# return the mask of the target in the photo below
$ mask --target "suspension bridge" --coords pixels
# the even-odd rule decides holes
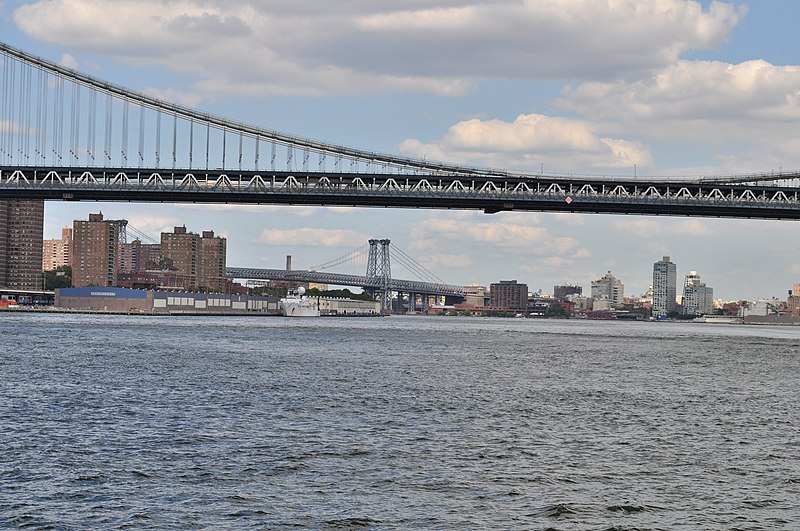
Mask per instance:
[[[226,276],[231,279],[261,280],[305,284],[321,284],[362,288],[380,301],[382,310],[388,313],[392,311],[393,294],[397,294],[398,306],[405,305],[408,311],[426,307],[433,301],[442,300],[447,304],[464,301],[464,287],[448,284],[388,239],[370,239],[366,244],[325,263],[302,270],[291,269],[291,260],[287,257],[287,267],[283,269],[236,267],[226,267]],[[119,244],[128,244],[128,234],[147,244],[158,244],[157,240],[133,226],[126,219],[111,220],[119,229]],[[392,277],[392,262],[418,280],[405,280]]]
[[[227,276],[231,278],[306,283],[316,283],[357,287],[375,295],[380,299],[382,311],[392,311],[392,294],[397,293],[397,301],[407,300],[408,311],[413,311],[418,305],[427,306],[432,297],[443,297],[447,303],[454,302],[462,302],[464,298],[464,286],[448,285],[402,250],[391,244],[389,239],[370,239],[367,246],[363,246],[338,258],[307,270],[279,269],[267,269],[227,267]],[[392,277],[392,257],[407,271],[420,280],[403,280]],[[334,268],[352,269],[365,266],[365,274],[346,274],[329,272]]]
[[[456,209],[477,209],[489,213],[512,210],[780,219],[800,219],[800,171],[699,178],[643,178],[587,177],[519,173],[401,157],[312,140],[238,122],[159,99],[81,73],[0,43],[1,78],[0,117],[0,199],[329,205]]]

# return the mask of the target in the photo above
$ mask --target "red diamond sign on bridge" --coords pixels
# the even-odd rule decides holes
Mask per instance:
[[[567,196],[565,199],[565,201],[567,204],[571,204],[573,201],[572,197],[571,196]]]

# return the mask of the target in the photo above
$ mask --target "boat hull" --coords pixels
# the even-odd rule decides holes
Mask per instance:
[[[306,300],[302,301],[294,300],[281,300],[280,305],[281,311],[284,316],[291,317],[319,317],[320,313],[317,307]]]

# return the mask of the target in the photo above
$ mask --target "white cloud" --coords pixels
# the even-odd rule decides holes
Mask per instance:
[[[586,122],[537,114],[522,114],[512,122],[494,119],[490,120],[471,119],[454,124],[442,139],[427,144],[415,139],[408,139],[399,146],[400,151],[415,157],[439,160],[465,160],[489,166],[513,168],[535,173],[547,167],[548,171],[565,171],[571,168],[582,168],[598,172],[631,168],[635,165],[644,168],[653,166],[653,160],[648,148],[639,142],[602,137],[594,133],[592,125]]]
[[[179,90],[172,88],[163,90],[156,88],[149,87],[143,89],[142,92],[152,97],[165,101],[179,104],[190,107],[197,107],[203,100],[203,96],[195,92]]]
[[[320,210],[327,207],[312,207],[281,205],[256,205],[234,204],[186,204],[177,206],[182,209],[198,211],[233,212],[267,214],[276,213],[285,216],[289,216],[301,218],[311,218],[320,212]],[[336,210],[331,208],[331,211]]]
[[[435,219],[415,224],[411,228],[412,249],[425,249],[436,248],[439,240],[469,242],[476,245],[489,244],[497,247],[516,248],[541,242],[548,237],[547,230],[543,228],[510,223],[494,222],[490,223],[470,222],[466,223],[455,220],[445,219]]]
[[[5,133],[7,133],[15,130],[16,129],[13,123],[9,121],[5,120],[0,120],[0,132]]]
[[[126,215],[130,228],[145,234],[156,241],[160,240],[160,233],[165,232],[172,232],[175,226],[179,226],[182,222],[176,217],[168,216],[155,216],[144,214]],[[128,232],[128,239],[131,240],[137,236],[133,230]],[[193,232],[197,232],[197,230],[188,229]]]
[[[558,224],[576,226],[581,226],[587,224],[587,216],[579,214],[567,213],[559,212],[561,213],[549,213],[548,216],[556,220]]]
[[[556,269],[557,268],[563,268],[571,265],[575,261],[566,257],[554,256],[550,256],[552,257],[547,257],[542,260],[542,263],[550,268]]]
[[[649,255],[656,256],[660,255],[663,256],[668,256],[669,250],[668,246],[664,243],[648,242],[645,247]]]
[[[370,237],[366,234],[352,230],[338,230],[311,228],[300,228],[288,230],[267,229],[263,230],[256,243],[273,246],[304,246],[327,247],[348,247],[355,248],[361,246]]]
[[[69,69],[78,70],[80,67],[78,60],[72,55],[67,53],[63,53],[60,60],[59,65]]]
[[[559,101],[561,106],[597,123],[613,124],[616,129],[643,133],[653,137],[694,138],[720,143],[732,139],[757,140],[763,133],[776,132],[778,137],[785,139],[788,131],[797,139],[796,124],[800,116],[800,66],[775,66],[760,59],[734,64],[717,61],[681,61],[654,72],[646,78],[630,82],[625,81],[584,83],[574,88],[565,88]],[[769,142],[775,138],[769,134]]]
[[[498,217],[497,220],[480,222],[473,219],[455,219],[448,217],[433,217],[409,226],[410,249],[418,253],[425,251],[435,251],[441,248],[443,241],[451,245],[468,246],[481,252],[499,255],[508,254],[517,256],[532,254],[541,256],[550,254],[562,256],[577,255],[581,249],[579,243],[575,238],[554,235],[547,228],[520,223],[507,222]]]
[[[449,0],[364,2],[360,0],[321,3],[285,2],[265,4],[246,1],[168,0],[43,0],[24,4],[13,13],[16,24],[32,37],[81,50],[116,56],[138,65],[161,65],[201,78],[193,90],[207,97],[218,95],[326,94],[377,91],[421,91],[447,95],[464,93],[475,80],[493,77],[524,79],[585,78],[614,78],[671,64],[686,50],[718,47],[728,36],[745,12],[728,3],[714,2],[706,11],[696,1],[671,0],[598,2],[594,0],[539,0],[535,2],[468,0]]]
[[[700,219],[688,219],[668,220],[660,218],[656,219],[650,218],[630,218],[626,217],[613,222],[613,229],[619,233],[632,235],[637,237],[648,238],[679,235],[700,237],[701,236],[710,236],[714,233],[710,220]]]
[[[413,257],[418,263],[429,270],[434,271],[445,269],[459,269],[472,268],[475,264],[474,258],[466,254],[456,254],[434,253],[432,254],[424,254]]]

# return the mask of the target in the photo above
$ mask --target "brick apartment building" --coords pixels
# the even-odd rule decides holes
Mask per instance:
[[[528,285],[519,283],[515,280],[509,281],[502,281],[490,284],[490,306],[500,308],[518,311],[526,311],[528,302]]]
[[[174,228],[173,233],[161,233],[161,252],[166,262],[171,264],[173,269],[184,274],[188,279],[187,289],[207,289],[225,291],[229,281],[226,276],[226,239],[215,236],[213,231],[203,231],[201,235],[189,232],[185,226]]]
[[[120,227],[118,222],[104,219],[102,213],[89,215],[89,220],[75,220],[73,224],[73,242],[72,279],[73,287],[98,286],[116,286]]]
[[[65,227],[62,230],[62,237],[59,239],[48,239],[43,241],[43,248],[42,271],[53,271],[59,267],[71,265],[72,259],[72,250],[73,228]]]
[[[43,286],[42,265],[43,245],[44,201],[9,200],[0,202],[0,287],[24,290],[41,290]]]

